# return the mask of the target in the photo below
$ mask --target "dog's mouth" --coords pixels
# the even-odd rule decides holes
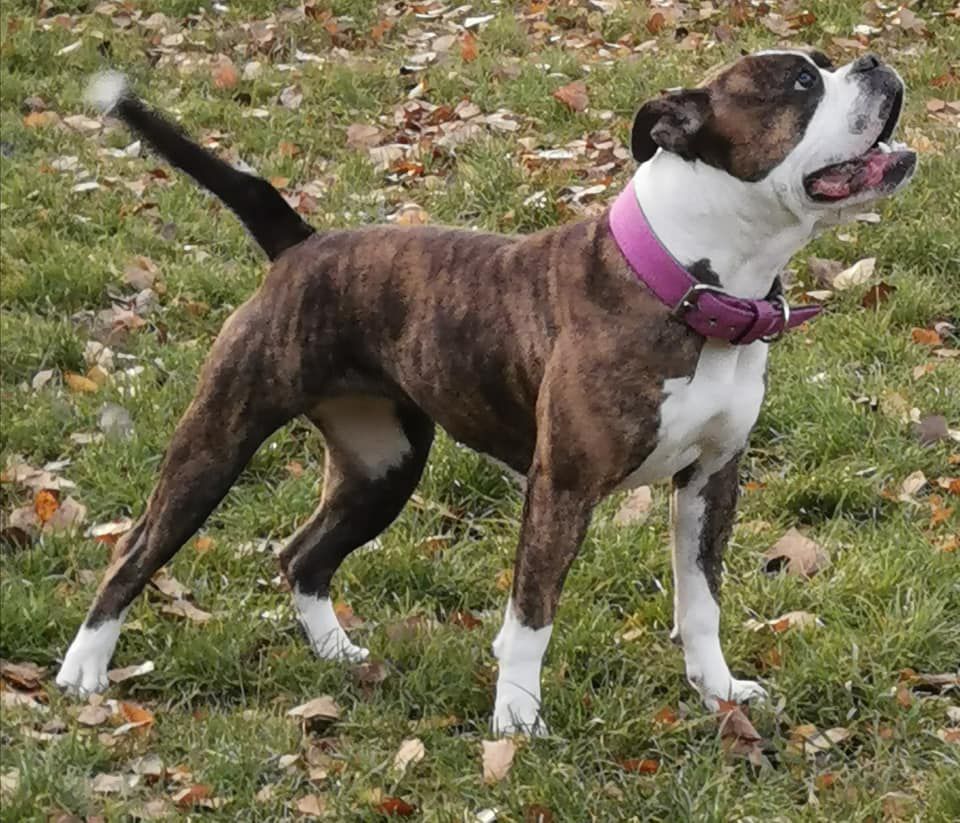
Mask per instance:
[[[889,114],[877,138],[868,150],[854,158],[826,166],[811,173],[804,178],[805,192],[814,200],[820,202],[835,202],[869,192],[880,195],[894,191],[911,173],[916,163],[916,153],[903,144],[895,141],[888,143],[892,137],[899,118],[903,103],[903,91],[901,87],[895,94]]]

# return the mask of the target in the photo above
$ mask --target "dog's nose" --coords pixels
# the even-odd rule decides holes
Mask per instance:
[[[875,54],[869,53],[862,56],[855,61],[852,66],[851,71],[855,73],[865,73],[877,69],[881,64],[879,59]]]

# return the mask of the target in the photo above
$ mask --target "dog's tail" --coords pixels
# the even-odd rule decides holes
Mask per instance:
[[[238,216],[272,261],[315,232],[287,203],[279,192],[264,179],[238,170],[189,139],[178,126],[148,107],[130,91],[126,78],[117,72],[104,72],[94,76],[87,90],[87,100],[105,114],[111,112],[120,117],[130,129],[141,137],[171,164],[185,172],[218,197]]]

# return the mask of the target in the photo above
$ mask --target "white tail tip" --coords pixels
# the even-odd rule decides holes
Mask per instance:
[[[87,88],[85,96],[86,101],[104,114],[109,113],[127,93],[128,85],[126,77],[121,73],[114,71],[104,71],[93,76]]]

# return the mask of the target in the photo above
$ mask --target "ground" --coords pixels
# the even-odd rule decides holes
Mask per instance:
[[[956,673],[960,649],[960,576],[956,538],[960,400],[955,323],[960,315],[960,21],[948,2],[929,2],[901,12],[858,3],[741,4],[474,2],[468,10],[421,4],[318,0],[305,8],[248,0],[217,7],[194,0],[15,2],[5,4],[2,28],[2,452],[4,461],[0,656],[47,668],[36,676],[6,667],[0,745],[3,820],[194,813],[211,820],[274,819],[312,813],[347,821],[406,814],[426,820],[466,820],[495,807],[501,820],[957,819],[960,815],[957,693],[912,675]],[[169,578],[134,604],[113,664],[118,668],[153,661],[155,670],[112,686],[100,711],[58,694],[51,679],[90,601],[116,529],[90,527],[139,515],[171,431],[190,398],[205,353],[225,318],[261,282],[266,266],[233,215],[133,142],[115,121],[104,124],[81,105],[86,77],[106,65],[129,71],[136,89],[216,150],[256,166],[318,227],[425,220],[512,232],[536,230],[602,207],[628,179],[632,165],[622,149],[632,112],[659,89],[697,82],[707,70],[740,52],[788,42],[816,45],[844,63],[868,46],[895,64],[910,87],[902,137],[921,150],[921,168],[911,188],[861,221],[823,236],[792,262],[791,295],[826,289],[826,316],[774,346],[768,398],[743,467],[744,498],[726,564],[722,637],[733,672],[765,683],[772,703],[749,711],[761,743],[721,732],[684,681],[682,655],[669,641],[672,610],[665,488],[657,487],[643,523],[619,524],[620,497],[602,506],[567,584],[543,679],[550,739],[519,743],[507,777],[485,783],[480,764],[496,678],[491,648],[508,586],[522,495],[499,469],[441,437],[415,499],[376,547],[352,555],[335,581],[339,610],[380,664],[361,671],[314,659],[303,640],[267,540],[283,540],[317,503],[323,444],[305,423],[289,426],[262,448],[219,510],[168,569],[191,593],[177,602]],[[830,558],[814,577],[765,572],[763,553],[791,528],[803,530]],[[337,701],[340,720],[306,734],[289,709],[324,694]],[[875,257],[870,279],[825,286],[811,255],[847,265]],[[402,771],[391,766],[401,742],[422,740],[425,756]],[[797,611],[817,615],[807,626],[745,626]],[[832,728],[835,745],[808,740]],[[57,460],[47,477],[27,472]]]

